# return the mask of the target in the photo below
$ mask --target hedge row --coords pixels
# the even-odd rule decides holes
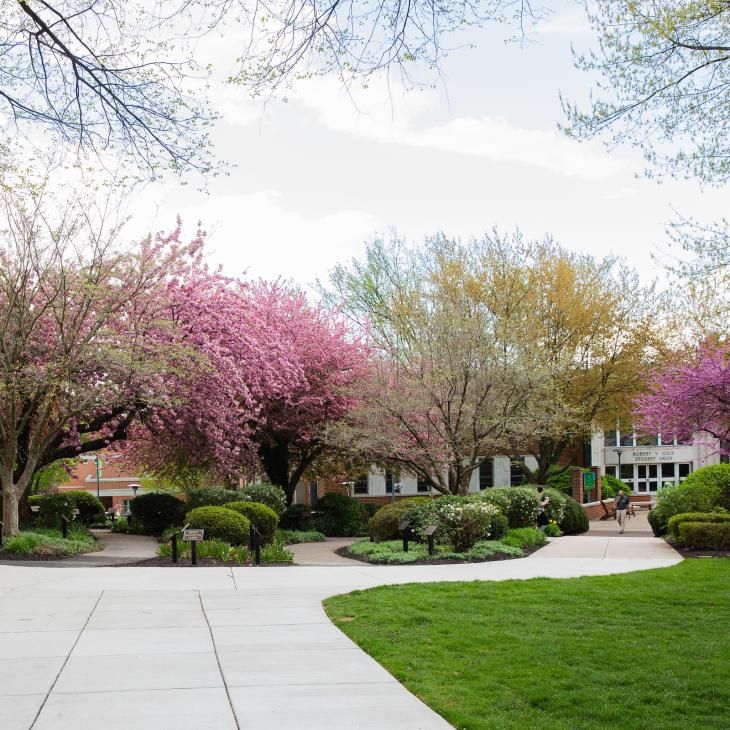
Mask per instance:
[[[730,523],[690,522],[682,522],[679,527],[679,539],[682,545],[689,548],[716,550],[730,550]]]
[[[730,513],[720,512],[712,512],[708,513],[696,512],[689,512],[676,515],[670,518],[668,523],[669,531],[675,539],[679,539],[680,526],[684,523],[690,522],[705,523],[730,523]]]

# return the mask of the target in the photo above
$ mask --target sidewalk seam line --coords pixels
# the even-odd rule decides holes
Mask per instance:
[[[201,610],[203,614],[209,633],[216,661],[229,704],[229,705],[237,730],[242,730],[231,698],[228,684],[221,664],[217,646],[212,628],[209,622],[203,600],[201,591],[198,589],[198,596]]]
[[[81,637],[85,629],[92,617],[104,594],[103,588],[97,600],[91,610],[86,620],[80,629],[78,635],[75,640],[54,679],[39,708],[34,717],[33,721],[30,726],[29,730],[33,730],[41,713],[45,706],[58,681]]]

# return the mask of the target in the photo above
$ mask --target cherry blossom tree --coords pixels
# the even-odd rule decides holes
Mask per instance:
[[[2,494],[4,534],[12,535],[18,532],[18,504],[38,470],[58,460],[72,458],[126,438],[130,426],[156,402],[165,398],[163,372],[171,368],[191,368],[191,354],[184,348],[170,348],[167,323],[163,319],[171,292],[200,266],[201,235],[189,244],[182,243],[180,225],[168,235],[159,235],[128,247],[121,240],[122,226],[96,214],[92,201],[72,197],[56,208],[43,188],[4,188],[0,196],[0,213],[4,219],[0,239],[0,487]]]
[[[328,427],[348,413],[355,401],[350,388],[368,372],[368,352],[358,341],[351,338],[343,323],[324,309],[310,305],[302,292],[278,283],[249,284],[213,275],[188,283],[173,316],[176,341],[190,343],[203,359],[194,373],[170,373],[169,391],[179,393],[178,401],[158,409],[137,427],[128,457],[154,474],[187,473],[192,468],[234,483],[242,475],[254,475],[263,471],[271,482],[283,488],[291,502],[296,484],[328,450]]]
[[[706,343],[699,348],[694,356],[685,355],[677,358],[651,376],[648,392],[637,400],[637,425],[648,432],[670,434],[687,439],[692,437],[694,433],[703,432],[718,440],[720,452],[730,456],[730,345]]]

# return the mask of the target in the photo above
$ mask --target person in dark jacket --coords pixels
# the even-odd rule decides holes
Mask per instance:
[[[629,497],[625,494],[623,490],[620,490],[616,499],[615,507],[616,517],[620,528],[619,532],[622,533],[624,532],[629,504]]]

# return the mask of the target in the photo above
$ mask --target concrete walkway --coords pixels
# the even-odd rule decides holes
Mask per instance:
[[[72,568],[81,566],[96,567],[103,567],[125,565],[157,556],[159,545],[158,539],[149,536],[118,534],[105,530],[91,530],[103,548],[99,551],[51,561],[0,561],[0,565],[10,565],[18,567],[55,568]]]
[[[306,543],[291,545],[287,547],[294,555],[295,564],[303,566],[330,566],[355,565],[361,562],[335,554],[337,549],[348,546],[353,543],[355,538],[328,538],[322,542]]]
[[[444,730],[450,726],[415,697],[328,621],[320,602],[327,596],[379,585],[415,582],[519,579],[613,574],[668,566],[678,562],[677,556],[635,556],[623,559],[550,557],[545,549],[526,559],[466,565],[376,567],[363,564],[329,567],[240,568],[68,568],[64,570],[0,565],[0,724],[3,730],[85,730],[102,726],[107,730],[245,730],[342,730]],[[587,549],[594,538],[578,538]]]

